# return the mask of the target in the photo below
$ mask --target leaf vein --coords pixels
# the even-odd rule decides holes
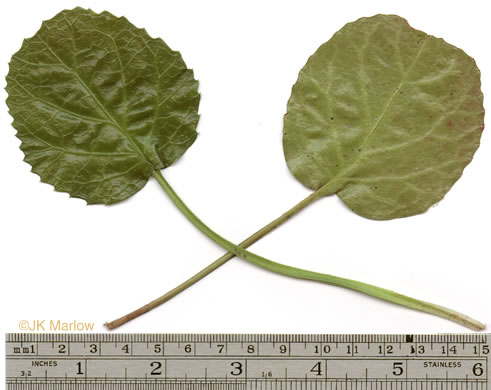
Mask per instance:
[[[428,39],[427,36],[424,41],[421,45],[412,63],[408,69],[403,77],[401,82],[393,94],[384,110],[376,123],[370,131],[367,136],[361,148],[362,154],[366,149],[370,141],[378,128],[385,118],[387,114],[391,109],[397,99],[400,95],[399,92],[404,85],[410,74],[412,70],[418,61],[423,50],[424,46]]]
[[[97,122],[102,123],[113,125],[113,123],[103,119],[89,116],[82,115],[70,110],[63,108],[62,107],[47,101],[37,96],[32,93],[19,83],[15,80],[13,80],[16,84],[28,94],[32,99],[31,101],[26,101],[21,104],[16,103],[17,106],[23,106],[33,101],[37,101],[47,106],[71,116],[81,119],[93,122]]]
[[[94,93],[76,72],[68,66],[44,40],[38,35],[38,39],[43,43],[51,54],[68,70],[72,73],[82,86],[92,98],[100,108],[109,121],[111,121],[114,125],[128,141],[143,160],[152,165],[148,160],[145,155],[141,149],[123,127],[119,123],[109,112],[105,106],[98,98]]]

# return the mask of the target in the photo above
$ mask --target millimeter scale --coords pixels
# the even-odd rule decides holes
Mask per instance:
[[[6,334],[6,389],[11,390],[141,389],[186,390],[488,390],[489,378],[490,334],[399,335],[290,335],[192,334]]]

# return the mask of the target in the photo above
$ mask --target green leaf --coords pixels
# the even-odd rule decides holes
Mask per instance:
[[[150,310],[194,283],[236,255],[260,267],[283,275],[345,287],[395,303],[441,316],[477,330],[484,329],[483,324],[455,311],[361,282],[284,265],[257,255],[244,249],[324,195],[336,192],[359,212],[378,219],[416,211],[421,197],[427,203],[434,182],[439,188],[451,185],[477,148],[482,118],[482,96],[479,89],[479,73],[472,60],[451,46],[408,28],[399,18],[379,16],[349,25],[318,51],[302,71],[289,103],[289,116],[285,122],[285,151],[290,168],[306,184],[318,190],[237,246],[212,230],[193,213],[175,192],[160,171],[180,157],[195,140],[199,99],[198,84],[178,53],[172,51],[159,39],[153,39],[123,18],[117,18],[106,12],[99,14],[78,8],[62,12],[44,24],[35,36],[25,41],[20,51],[13,56],[7,78],[8,103],[26,160],[44,181],[90,203],[114,203],[135,194],[152,175],[177,208],[204,234],[230,252],[166,295],[119,319],[107,324],[108,328],[114,328]],[[375,185],[387,185],[375,194],[365,189]]]
[[[118,18],[107,12],[97,14],[89,10],[77,8],[63,11],[50,20],[43,23],[39,31],[31,38],[25,40],[21,48],[12,58],[7,78],[8,104],[26,161],[44,182],[54,185],[56,190],[67,192],[72,196],[85,199],[89,204],[99,203],[110,204],[128,198],[144,186],[154,170],[165,168],[178,159],[195,140],[199,103],[198,84],[178,53],[172,50],[160,39],[151,38],[144,29],[138,29],[125,18]]]
[[[382,220],[409,216],[423,212],[442,199],[459,177],[478,147],[484,124],[483,97],[480,88],[480,73],[473,59],[457,48],[439,39],[412,28],[400,16],[378,15],[347,24],[326,43],[321,46],[302,69],[292,91],[284,123],[284,152],[289,169],[300,182],[314,191],[326,186],[325,194],[336,193],[348,207],[361,216]]]

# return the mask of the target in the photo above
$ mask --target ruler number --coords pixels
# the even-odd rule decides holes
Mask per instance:
[[[403,366],[403,362],[394,362],[393,365],[393,370],[392,374],[395,376],[400,376],[402,375],[404,371]]]
[[[65,381],[75,380],[79,383],[92,380],[92,368],[96,362],[109,361],[115,363],[109,372],[111,379],[123,379],[121,369],[134,360],[140,365],[135,377],[141,379],[145,376],[159,380],[181,378],[186,372],[172,364],[167,369],[166,362],[194,360],[195,355],[202,356],[202,343],[206,349],[205,375],[219,376],[220,380],[225,376],[225,383],[238,380],[267,379],[276,378],[280,381],[289,381],[291,374],[286,377],[286,368],[292,367],[307,379],[314,380],[341,378],[350,373],[348,364],[331,365],[331,361],[346,362],[362,358],[378,369],[380,379],[411,383],[424,380],[427,372],[424,368],[436,367],[433,363],[426,365],[427,359],[460,363],[444,366],[459,368],[454,370],[451,380],[472,383],[486,383],[488,372],[487,358],[491,355],[491,344],[481,339],[465,339],[461,342],[453,338],[429,338],[423,342],[408,336],[401,343],[393,339],[386,343],[377,338],[368,343],[355,338],[340,338],[339,344],[335,339],[317,339],[305,338],[305,342],[301,344],[302,339],[284,339],[251,338],[240,342],[233,339],[233,348],[226,344],[228,339],[212,337],[209,341],[209,347],[202,341],[196,341],[190,337],[175,342],[175,338],[143,340],[139,338],[123,340],[116,338],[107,349],[107,339],[61,339],[34,341],[28,337],[26,345],[19,344],[18,337],[14,340],[6,359],[23,359],[27,366],[10,365],[9,370],[9,380],[21,378],[25,381],[38,377],[38,372],[31,367],[49,366],[38,362],[38,356],[28,356],[35,352],[36,342],[40,343],[40,350],[48,352],[51,360],[63,363],[62,370],[54,371],[48,368],[48,375],[63,381],[62,373],[71,375],[71,379],[65,376]],[[266,369],[261,363],[263,358],[269,359],[273,357],[282,364],[281,368],[285,369],[285,377],[275,370]],[[425,363],[415,372],[410,361]],[[199,362],[205,361],[203,357],[199,357]],[[54,367],[62,363],[53,364],[48,365]],[[98,359],[102,353],[104,360]],[[160,359],[155,361],[151,358],[156,357]]]
[[[425,353],[425,349],[424,345],[418,345],[417,347],[411,346],[411,354],[415,354],[416,352],[420,355]]]
[[[482,363],[477,363],[473,365],[472,371],[475,376],[482,376],[484,372],[484,371],[482,367]]]
[[[322,374],[322,370],[321,366],[322,362],[317,362],[312,368],[310,371],[310,372],[314,373],[318,376],[321,376]]]
[[[448,353],[457,354],[457,348],[455,345],[450,347],[449,346]],[[447,354],[445,346],[442,346],[442,354]]]
[[[353,345],[353,349],[352,350],[351,345],[347,345],[347,354],[358,354],[358,347],[357,345]]]
[[[150,373],[150,375],[162,375],[162,370],[161,372],[162,365],[163,364],[157,361],[154,361],[150,363],[150,368],[151,366],[152,370]]]
[[[393,354],[393,345],[386,345],[385,349],[385,353],[388,354]],[[383,354],[384,352],[383,346],[381,345],[379,345],[378,348],[378,354]]]
[[[327,354],[331,352],[331,347],[328,345],[323,345],[321,349],[319,345],[315,345],[314,348],[314,353],[319,354],[322,350],[322,353]]]
[[[457,354],[457,348],[455,345],[448,348],[448,354]],[[445,346],[442,346],[441,349],[443,355],[447,354],[447,350]]]
[[[242,374],[243,372],[243,366],[241,362],[232,362],[231,365],[233,368],[233,370],[229,373],[234,376],[238,376]]]
[[[486,355],[490,353],[489,345],[483,345],[482,348],[481,353],[484,355]],[[478,346],[474,346],[473,349],[473,353],[477,355],[479,354],[479,348]]]

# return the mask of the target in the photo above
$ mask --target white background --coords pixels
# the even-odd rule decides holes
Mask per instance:
[[[491,63],[489,14],[485,1],[326,1],[278,2],[256,1],[239,2],[187,1],[39,1],[16,0],[1,3],[1,26],[0,75],[7,75],[10,56],[20,48],[23,38],[32,36],[39,28],[41,21],[52,17],[60,10],[78,5],[126,17],[138,27],[145,27],[151,36],[161,36],[172,49],[179,50],[201,84],[199,138],[180,161],[163,173],[192,210],[216,231],[237,243],[308,195],[309,191],[291,176],[284,161],[281,142],[283,116],[293,82],[309,56],[347,22],[379,13],[396,13],[406,18],[412,26],[462,48],[476,60],[481,72],[486,106],[491,95]],[[105,332],[103,324],[159,296],[219,257],[224,251],[198,232],[173,206],[153,180],[130,200],[111,207],[86,206],[85,202],[54,191],[50,185],[40,183],[23,159],[5,102],[6,92],[0,89],[0,166],[1,172],[0,213],[1,305],[0,333],[19,331],[19,320],[71,320],[95,322],[95,331]],[[252,251],[280,262],[371,283],[461,311],[491,326],[490,252],[491,186],[491,138],[485,129],[476,157],[443,201],[423,215],[385,222],[368,221],[352,213],[335,197],[322,199],[254,246]],[[213,332],[384,333],[463,332],[468,330],[454,323],[331,286],[290,279],[264,271],[235,258],[220,269],[167,304],[121,328],[120,332]]]

